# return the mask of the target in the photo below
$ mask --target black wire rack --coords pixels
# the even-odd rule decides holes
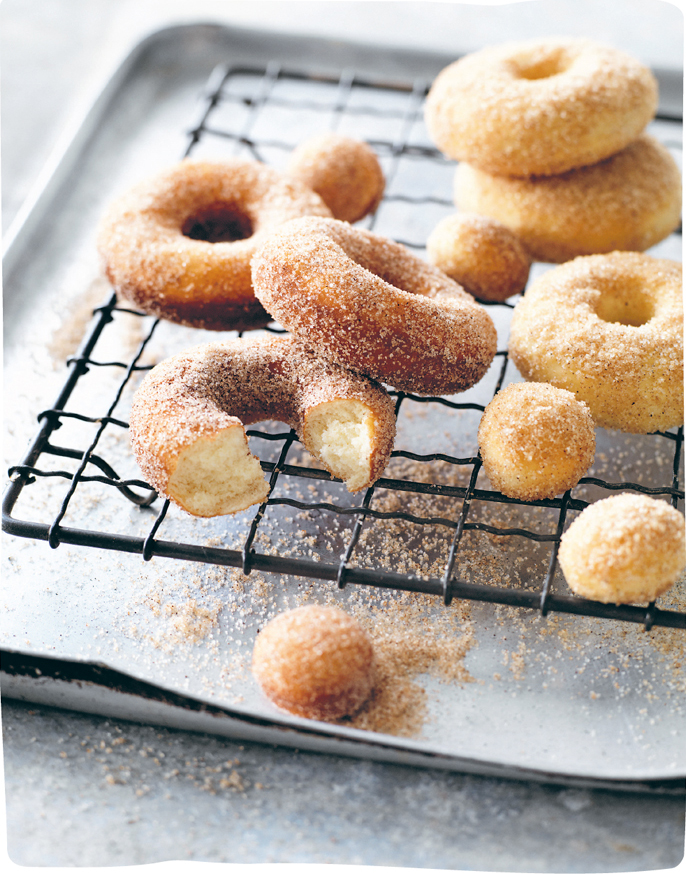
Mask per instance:
[[[53,406],[39,414],[39,430],[22,462],[9,469],[10,481],[3,503],[3,530],[17,536],[46,541],[53,549],[64,543],[137,554],[146,561],[161,557],[240,568],[246,575],[255,570],[332,582],[340,588],[356,585],[425,593],[440,598],[447,605],[455,598],[494,603],[549,613],[554,611],[636,623],[686,629],[686,613],[659,607],[603,604],[554,591],[558,545],[570,512],[582,510],[588,503],[569,491],[558,499],[532,502],[556,515],[553,530],[539,531],[532,527],[504,527],[474,518],[473,505],[524,505],[479,485],[480,457],[395,450],[392,455],[420,465],[439,462],[468,471],[463,484],[449,485],[408,478],[382,478],[356,502],[295,499],[278,495],[277,485],[284,477],[331,483],[330,474],[314,467],[289,463],[289,453],[298,440],[294,432],[247,431],[251,441],[271,441],[271,460],[261,461],[270,482],[270,496],[251,518],[241,548],[231,549],[162,538],[168,507],[143,480],[120,478],[101,448],[106,431],[127,429],[127,422],[116,416],[122,397],[144,365],[144,355],[160,323],[119,304],[114,294],[94,312],[92,324],[77,354],[67,361],[68,376]],[[202,96],[200,113],[189,129],[186,156],[199,156],[204,149],[219,147],[278,166],[308,133],[333,128],[366,139],[381,158],[387,180],[386,195],[366,226],[418,251],[426,246],[423,235],[412,239],[412,222],[398,223],[400,234],[393,225],[394,214],[413,209],[415,215],[453,211],[445,186],[416,182],[450,171],[450,162],[435,149],[421,128],[422,108],[430,82],[402,83],[376,80],[347,70],[334,77],[283,69],[274,62],[263,67],[219,67],[211,73]],[[345,549],[336,562],[259,552],[256,537],[268,509],[279,505],[296,510],[320,511],[347,518],[352,525]],[[363,530],[372,521],[390,519],[419,525],[422,531],[442,529],[451,542],[441,575],[416,574],[361,566],[359,559]],[[520,538],[548,549],[545,573],[525,586],[503,586],[468,581],[459,570],[458,563],[466,532],[479,532],[497,538]],[[64,523],[69,508],[85,483],[105,484],[114,509],[120,500],[138,505],[150,521],[144,536],[74,527]],[[579,485],[596,486],[602,492],[633,491],[665,498],[678,507],[685,497],[680,485],[683,433],[682,428],[649,436],[670,450],[671,466],[669,482],[652,485],[584,477]],[[20,520],[12,515],[22,492],[44,477],[68,482],[58,513],[47,521]],[[105,415],[96,417],[66,408],[81,378],[99,370],[120,373]],[[98,358],[99,346],[112,323],[123,314],[141,319],[142,339],[129,361],[108,361]],[[450,516],[418,516],[402,509],[390,513],[374,505],[378,491],[443,497],[457,510]],[[392,392],[398,414],[409,405],[439,404],[445,411],[483,411],[485,404]],[[89,423],[94,428],[89,445],[83,450],[53,443],[53,436],[68,419]],[[681,149],[681,118],[657,117],[666,127],[662,140],[673,150]],[[511,372],[506,350],[497,352],[492,394],[498,391]],[[408,170],[413,182],[407,189],[393,183]],[[73,470],[58,469],[59,459],[71,460]],[[493,304],[493,309],[511,310],[513,304]],[[271,125],[263,124],[264,115],[271,115]]]

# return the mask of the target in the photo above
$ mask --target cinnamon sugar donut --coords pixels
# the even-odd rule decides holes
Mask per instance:
[[[679,226],[681,211],[681,176],[678,166],[668,150],[650,135],[644,134],[620,152],[599,163],[555,176],[536,176],[525,179],[490,175],[464,163],[459,165],[455,173],[454,198],[460,210],[478,212],[498,220],[513,231],[536,260],[557,263],[580,256],[618,250],[644,251],[664,239]]]
[[[202,345],[163,361],[148,374],[134,396],[130,419],[131,444],[142,471],[154,488],[190,514],[204,516],[232,514],[264,500],[269,493],[259,461],[249,451],[244,425],[267,419],[282,420],[295,429],[306,448],[335,476],[344,480],[350,492],[366,488],[382,474],[391,453],[395,432],[394,404],[382,387],[370,380],[323,361],[299,349],[289,337],[247,341],[243,339]]]
[[[477,382],[487,370],[496,352],[496,332],[490,316],[458,285],[440,271],[413,255],[404,246],[372,233],[332,219],[308,218],[292,220],[276,231],[257,252],[253,261],[253,282],[256,295],[270,313],[295,336],[301,346],[343,366],[360,371],[399,390],[424,394],[444,394],[462,391]]]
[[[557,38],[508,43],[472,53],[449,65],[438,75],[426,99],[426,124],[436,144],[450,158],[467,162],[491,174],[518,176],[557,174],[602,160],[627,146],[641,133],[657,111],[658,82],[648,68],[622,51],[584,39]]]
[[[598,601],[617,604],[650,602],[668,590],[681,575],[686,565],[686,548],[683,515],[665,502],[637,494],[621,493],[596,502],[586,507],[563,534],[558,555],[559,562],[569,587],[578,595]]]
[[[331,215],[322,200],[304,184],[256,161],[232,160],[218,162],[185,160],[134,187],[113,203],[102,218],[97,241],[106,274],[117,293],[143,311],[181,324],[213,330],[242,330],[266,324],[270,318],[253,295],[249,266],[252,254],[269,232],[286,220],[303,215]]]
[[[478,441],[484,468],[491,484],[504,495],[524,500],[535,500],[553,498],[574,487],[592,464],[595,452],[595,433],[594,424],[586,404],[577,400],[571,392],[542,383],[516,383],[500,391],[486,407],[479,426]]]
[[[531,265],[531,258],[518,238],[510,229],[494,219],[473,213],[455,213],[444,218],[435,227],[427,239],[427,253],[429,261],[481,301],[501,302],[523,290],[527,282]]]
[[[282,613],[268,623],[257,636],[253,651],[252,668],[255,677],[267,697],[280,708],[302,717],[324,720],[334,720],[354,714],[370,696],[374,680],[374,652],[371,640],[359,622],[339,608],[326,606],[308,605]]]
[[[682,269],[680,263],[633,252],[615,252],[610,254],[581,257],[551,269],[532,284],[514,309],[509,342],[510,357],[526,380],[549,383],[576,393],[577,398],[586,402],[597,425],[641,434],[664,430],[684,423]]]
[[[375,152],[367,143],[335,133],[325,133],[313,137],[300,144],[291,154],[287,168],[288,173],[297,178],[318,194],[330,209],[334,218],[353,223],[375,210],[383,195],[385,184],[384,175]]]

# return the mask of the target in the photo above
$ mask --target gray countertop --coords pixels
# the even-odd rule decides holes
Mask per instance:
[[[665,869],[679,865],[684,853],[684,799],[573,789],[449,773],[271,747],[2,700],[8,856],[21,866],[82,866],[126,865],[173,860],[255,863],[307,863],[449,870],[588,872]],[[6,0],[0,5],[3,121],[2,130],[3,228],[11,226],[72,115],[89,95],[89,86],[125,42],[159,21],[203,19],[365,40],[459,52],[477,48],[497,28],[514,38],[556,32],[586,34],[617,43],[649,63],[672,67],[681,63],[683,19],[672,3],[551,0],[483,7],[449,3],[381,2],[158,2],[112,0]]]

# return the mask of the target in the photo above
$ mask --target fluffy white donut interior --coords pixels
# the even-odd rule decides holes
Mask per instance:
[[[244,429],[238,425],[222,431],[212,437],[202,437],[183,449],[179,454],[175,468],[168,482],[168,493],[191,513],[198,516],[211,516],[235,513],[265,499],[269,490],[259,460],[250,453]]]
[[[308,413],[303,435],[304,441],[311,453],[320,459],[333,474],[344,481],[350,491],[360,489],[370,477],[372,446],[372,416],[367,406],[357,400],[336,400],[320,404]]]

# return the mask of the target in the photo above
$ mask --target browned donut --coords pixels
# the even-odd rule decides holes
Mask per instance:
[[[274,704],[296,715],[316,719],[331,720],[354,714],[370,695],[374,680],[374,650],[369,636],[357,621],[339,608],[314,605],[308,605],[281,614],[267,624],[257,636],[253,652],[252,671],[263,691]]]
[[[413,255],[404,246],[372,233],[332,219],[307,218],[290,221],[275,232],[256,253],[253,262],[253,282],[256,295],[270,313],[297,338],[300,344],[329,360],[362,372],[399,390],[424,394],[446,394],[462,391],[476,383],[486,372],[496,352],[496,330],[488,313],[458,285],[440,271]]]
[[[117,293],[145,312],[186,325],[213,330],[242,330],[265,325],[270,318],[253,295],[249,262],[256,248],[273,229],[288,219],[304,215],[331,215],[321,199],[302,183],[256,161],[230,160],[219,162],[184,160],[130,190],[108,208],[99,227],[98,245],[106,273]]]
[[[148,374],[135,395],[130,416],[131,444],[142,471],[154,488],[189,513],[204,517],[235,513],[267,498],[268,488],[259,462],[249,451],[244,426],[265,419],[282,420],[294,428],[305,446],[333,475],[342,478],[351,492],[367,487],[381,475],[391,454],[395,431],[394,405],[383,388],[369,379],[318,359],[299,348],[290,337],[220,342],[202,345],[163,361]]]

